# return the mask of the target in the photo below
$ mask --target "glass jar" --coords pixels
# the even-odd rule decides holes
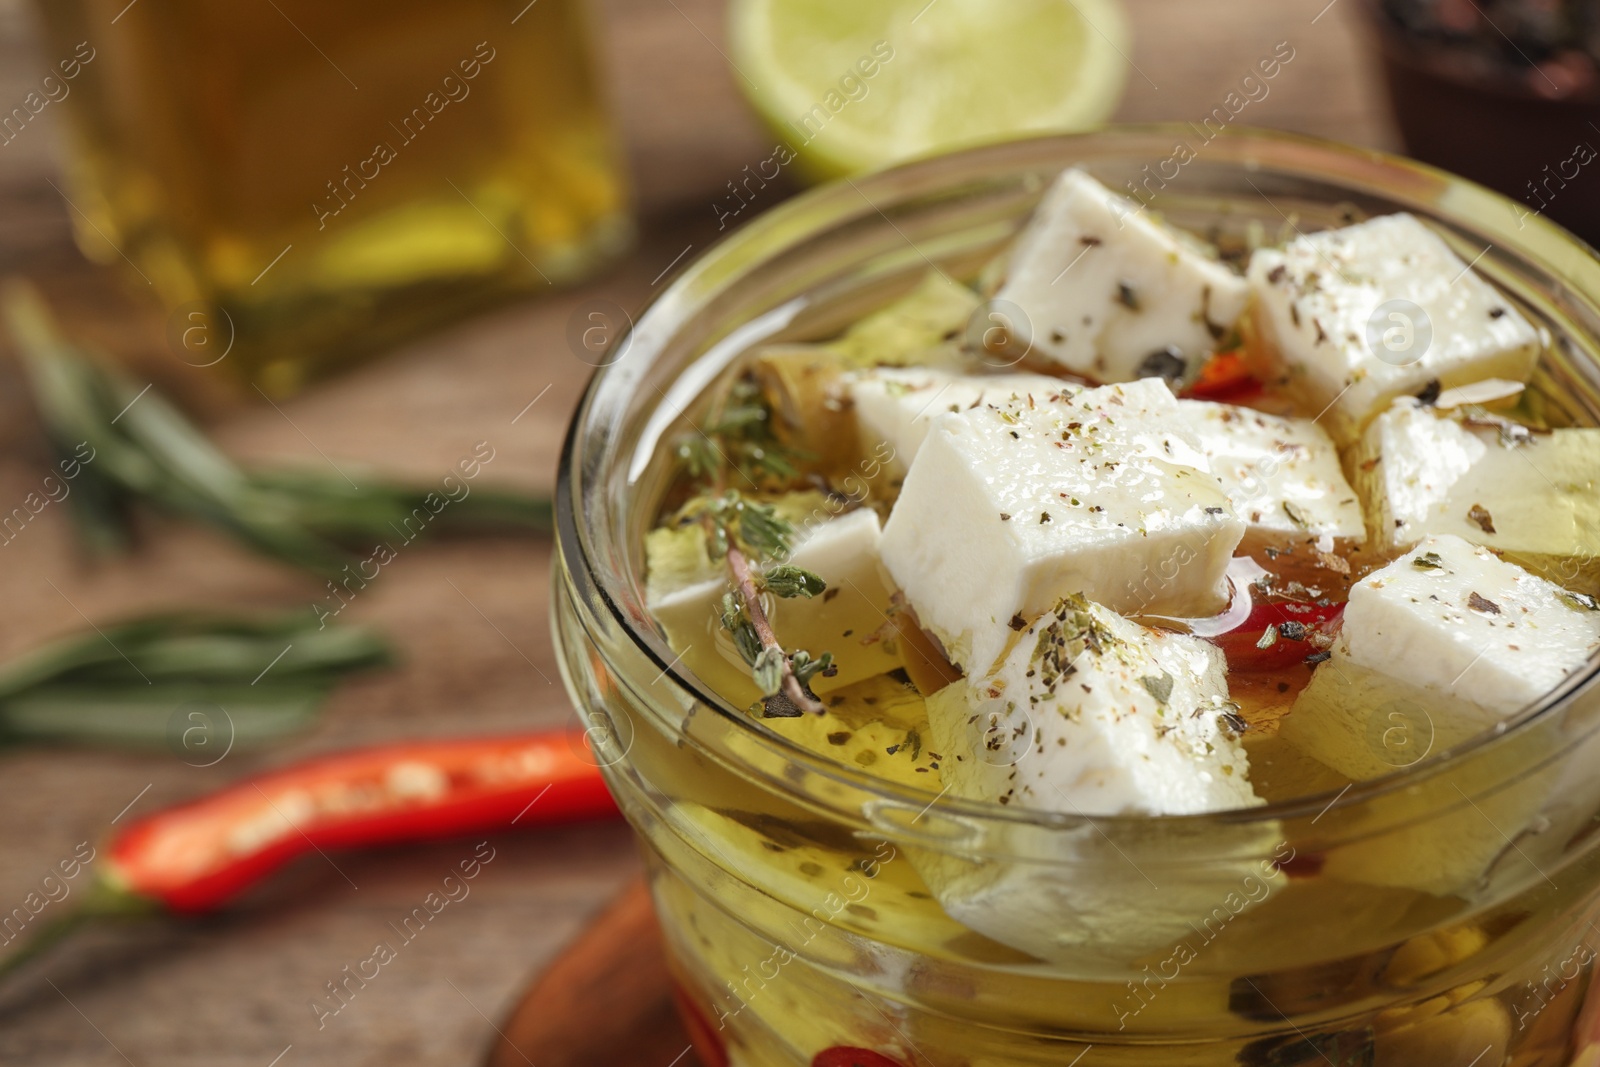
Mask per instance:
[[[621,164],[600,91],[583,0],[469,0],[443,5],[422,0],[324,5],[301,0],[221,7],[197,0],[51,0],[37,5],[46,29],[45,58],[68,119],[68,195],[80,245],[89,257],[126,270],[136,288],[150,287],[169,309],[169,339],[177,357],[195,366],[213,365],[276,394],[494,301],[573,281],[623,249],[631,233]]]
[[[810,753],[706,689],[665,642],[645,606],[642,541],[671,472],[665,441],[705,387],[755,343],[824,337],[915,284],[931,263],[968,278],[1013,236],[1056,172],[1075,163],[1186,227],[1223,238],[1309,230],[1403,209],[1435,221],[1462,253],[1548,329],[1553,340],[1534,385],[1552,422],[1595,423],[1600,415],[1600,262],[1564,232],[1538,218],[1519,227],[1499,195],[1410,161],[1284,134],[1233,130],[1202,143],[1191,128],[1149,127],[1013,142],[935,158],[811,192],[760,218],[689,267],[612,350],[574,418],[558,477],[559,549],[552,609],[565,678],[650,863],[656,902],[689,1017],[707,1064],[1104,1065],[1364,1065],[1406,1067],[1594,1063],[1600,1043],[1575,1062],[1578,1034],[1592,969],[1600,862],[1596,836],[1600,702],[1588,671],[1490,736],[1442,753],[1418,736],[1388,777],[1247,811],[1180,817],[1074,817],[982,805],[897,785]],[[995,888],[947,911],[953,885]],[[1374,746],[1390,749],[1396,725],[1374,714]],[[1040,930],[1035,953],[1014,946],[1030,922]]]

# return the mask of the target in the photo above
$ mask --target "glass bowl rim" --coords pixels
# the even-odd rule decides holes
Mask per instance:
[[[1346,786],[1251,807],[1184,814],[1077,815],[991,804],[912,788],[817,755],[738,709],[654,648],[618,601],[595,563],[590,524],[577,522],[578,503],[584,491],[579,450],[598,396],[622,360],[602,361],[589,380],[568,425],[558,465],[556,493],[556,556],[585,587],[592,589],[637,652],[690,699],[722,717],[779,757],[862,793],[965,820],[1048,828],[1079,826],[1243,824],[1291,820],[1352,807],[1414,787],[1492,746],[1502,745],[1570,705],[1600,680],[1600,658],[1595,658],[1551,692],[1481,734],[1390,773]],[[1104,140],[1193,135],[1192,127],[1177,123],[1112,124],[1086,133],[1052,133],[985,143],[913,159],[860,175],[831,180],[795,195],[718,240],[685,264],[671,282],[644,303],[629,328],[612,339],[613,348],[628,344],[687,300],[689,314],[696,310],[689,289],[723,261],[744,250],[770,242],[756,264],[854,216],[827,207],[844,198],[882,212],[872,192],[892,193],[898,181],[951,163],[1057,145]],[[1225,138],[1235,146],[1261,145],[1268,152],[1290,148],[1345,167],[1317,173],[1318,179],[1391,198],[1398,194],[1378,183],[1378,172],[1391,179],[1409,174],[1437,187],[1464,189],[1490,202],[1499,201],[1515,218],[1515,202],[1470,180],[1404,156],[1305,134],[1240,125],[1226,127],[1206,144]],[[1600,253],[1540,214],[1504,246],[1534,260],[1600,314]],[[1564,755],[1564,748],[1487,787],[1492,791],[1541,771]],[[801,794],[803,786],[765,776],[771,787]],[[685,734],[685,741],[704,749],[704,741]],[[1230,166],[1251,170],[1245,161],[1228,160]],[[743,773],[759,773],[752,765],[740,764]],[[1588,736],[1571,737],[1569,749]],[[1264,167],[1287,161],[1262,159]],[[809,220],[796,230],[796,219]]]

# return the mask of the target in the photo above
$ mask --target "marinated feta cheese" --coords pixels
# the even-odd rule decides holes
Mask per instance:
[[[1191,433],[1181,425],[1176,401],[1161,380],[1093,388],[1052,402],[1033,394],[938,416],[911,465],[883,534],[883,562],[922,622],[970,674],[984,674],[1018,630],[1067,595],[1080,593],[1119,612],[1196,618],[1217,613],[1226,604],[1224,573],[1244,530]]]
[[[895,642],[876,639],[887,622],[892,592],[880,565],[881,524],[875,511],[864,508],[802,527],[788,562],[817,574],[828,588],[817,597],[764,598],[770,623],[786,649],[805,649],[814,655],[831,651],[838,667],[836,676],[816,676],[811,683],[814,692],[828,692],[894,669],[900,665]],[[740,657],[720,621],[722,596],[732,588],[729,578],[721,575],[666,593],[648,605],[674,650],[682,655],[684,663],[712,688],[735,699],[756,698],[749,666]]]
[[[957,682],[928,698],[931,746],[939,755],[941,777],[950,795],[1069,816],[1189,814],[1261,805],[1252,789],[1220,651],[1198,638],[1147,629],[1081,597],[1068,597],[1027,628],[991,676]],[[1095,823],[1020,829],[1007,854],[1045,853],[1054,863],[925,861],[918,868],[948,914],[992,938],[1045,959],[1134,953],[1201,932],[1218,903],[1228,900],[1220,922],[1265,899],[1282,881],[1270,862],[1238,861],[1254,849],[1269,857],[1277,840],[1274,826],[1241,828],[1214,863],[1184,853],[1196,843],[1156,829],[1132,836],[1119,827],[1104,832]]]
[[[1580,598],[1457,537],[1443,536],[1424,540],[1413,552],[1370,575],[1352,589],[1339,640],[1281,724],[1280,737],[1358,781],[1396,772],[1490,730],[1559,685],[1600,649],[1600,613],[1587,598]],[[1460,812],[1440,818],[1455,796],[1397,795],[1383,800],[1368,817],[1393,829],[1328,853],[1326,871],[1343,879],[1410,888],[1441,895],[1467,893],[1544,806],[1552,785],[1538,774],[1506,787],[1489,768],[1467,769],[1449,787],[1488,790]],[[1531,766],[1555,751],[1556,740],[1536,732],[1514,742]]]
[[[1527,382],[1540,350],[1540,333],[1505,298],[1464,263],[1436,233],[1410,214],[1393,214],[1340,229],[1300,236],[1281,249],[1260,249],[1253,254],[1247,275],[1257,306],[1256,321],[1266,347],[1254,355],[1264,371],[1316,411],[1326,411],[1326,423],[1341,442],[1351,442],[1368,420],[1400,394],[1417,394],[1436,380],[1448,389],[1491,378]]]
[[[1280,417],[1229,404],[1182,400],[1178,401],[1186,425],[1193,430],[1235,513],[1246,523],[1247,530],[1240,550],[1252,554],[1268,548],[1288,552],[1298,544],[1317,542],[1330,537],[1357,545],[1365,540],[1366,532],[1358,497],[1345,478],[1333,440],[1310,419]]]
[[[1096,382],[1121,382],[1154,375],[1173,381],[1189,381],[1243,312],[1248,296],[1247,284],[1197,240],[1152,218],[1142,206],[1112,192],[1076,167],[1063,173],[1039,206],[1031,223],[1017,241],[998,298],[1020,308],[1024,321],[1013,325],[1034,355]]]
[[[1600,428],[1565,428],[1538,434],[1493,415],[1441,412],[1404,397],[1371,423],[1350,460],[1355,483],[1365,500],[1375,548],[1388,552],[1403,552],[1424,536],[1452,534],[1482,545],[1566,587],[1591,594],[1600,592]]]
[[[1010,650],[990,674],[970,677],[937,693],[928,702],[929,720],[945,783],[954,795],[1039,810],[1091,815],[1195,813],[1259,805],[1248,779],[1248,758],[1237,737],[1243,725],[1229,699],[1223,655],[1215,645],[1198,638],[1146,628],[1080,596],[1068,596],[1018,632]]]
[[[1353,585],[1337,644],[1282,725],[1280,734],[1351,777],[1368,778],[1410,763],[1417,749],[1396,760],[1397,734],[1383,735],[1390,725],[1424,735],[1436,751],[1487,730],[1552,691],[1600,649],[1600,612],[1591,598],[1576,595],[1456,536],[1446,535],[1424,539],[1414,550]]]
[[[988,400],[996,403],[1032,396],[1038,404],[1081,393],[1084,388],[1043,375],[1021,373],[980,376],[958,374],[931,368],[884,368],[852,376],[845,387],[855,414],[861,452],[869,454],[882,443],[901,470],[907,469],[927,434],[931,421],[940,414],[965,410]]]

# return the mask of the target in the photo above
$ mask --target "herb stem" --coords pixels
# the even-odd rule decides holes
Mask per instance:
[[[748,562],[743,553],[736,545],[730,544],[726,558],[738,592],[751,622],[764,649],[777,648],[782,658],[783,679],[779,691],[798,710],[821,715],[825,709],[805,688],[794,674],[790,658],[783,650],[760,603],[760,599]]]

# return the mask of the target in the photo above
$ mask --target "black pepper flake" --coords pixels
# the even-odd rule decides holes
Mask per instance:
[[[1442,382],[1438,379],[1431,379],[1416,396],[1417,400],[1424,406],[1434,406],[1442,392]]]
[[[1136,312],[1140,310],[1140,303],[1136,292],[1131,284],[1125,281],[1118,281],[1118,302],[1128,309]]]
[[[1157,377],[1172,383],[1180,382],[1187,372],[1188,364],[1180,350],[1169,345],[1146,356],[1141,362],[1137,370],[1138,377]]]
[[[1485,614],[1498,615],[1502,613],[1498,604],[1483,597],[1475,592],[1470,592],[1468,599],[1468,606],[1473,610]]]
[[[1270,283],[1275,285],[1281,283],[1287,275],[1287,271],[1285,265],[1279,264],[1272,269],[1267,275],[1267,279]]]
[[[1289,691],[1290,687],[1289,683],[1285,682],[1279,682],[1277,685],[1277,691],[1280,693],[1286,693]]]
[[[1046,511],[1041,513],[1039,521],[1040,524],[1050,523],[1052,521],[1052,517],[1049,512]]]
[[[1245,734],[1249,728],[1249,723],[1241,716],[1234,712],[1230,711],[1221,714],[1219,718],[1225,730],[1236,736]]]
[[[1491,319],[1498,319],[1502,317],[1506,314],[1506,309],[1502,307],[1494,307],[1489,310],[1488,314]]]
[[[1325,650],[1313,653],[1305,657],[1303,661],[1308,667],[1314,667],[1323,662],[1331,658],[1331,652]]]
[[[1012,516],[1008,513],[1000,513],[1000,517],[1001,521],[1010,521]]]
[[[1103,243],[1101,239],[1095,236],[1086,235],[1079,238],[1080,244],[1087,247],[1094,247],[1099,246]]]
[[[1220,515],[1225,513],[1225,509],[1221,507],[1207,507],[1203,510],[1208,514],[1213,515]]]
[[[1009,622],[1010,628],[1014,631],[1020,631],[1024,629],[1027,624],[1025,619],[1019,613],[1013,615]]]
[[[1490,512],[1480,504],[1476,503],[1468,511],[1467,518],[1479,526],[1484,533],[1493,535],[1497,532]]]
[[[1305,641],[1308,632],[1305,624],[1293,620],[1289,620],[1278,623],[1278,631],[1281,637],[1294,641]]]
[[[826,738],[829,743],[836,746],[844,745],[849,741],[852,735],[850,731],[837,731],[826,734]]]

